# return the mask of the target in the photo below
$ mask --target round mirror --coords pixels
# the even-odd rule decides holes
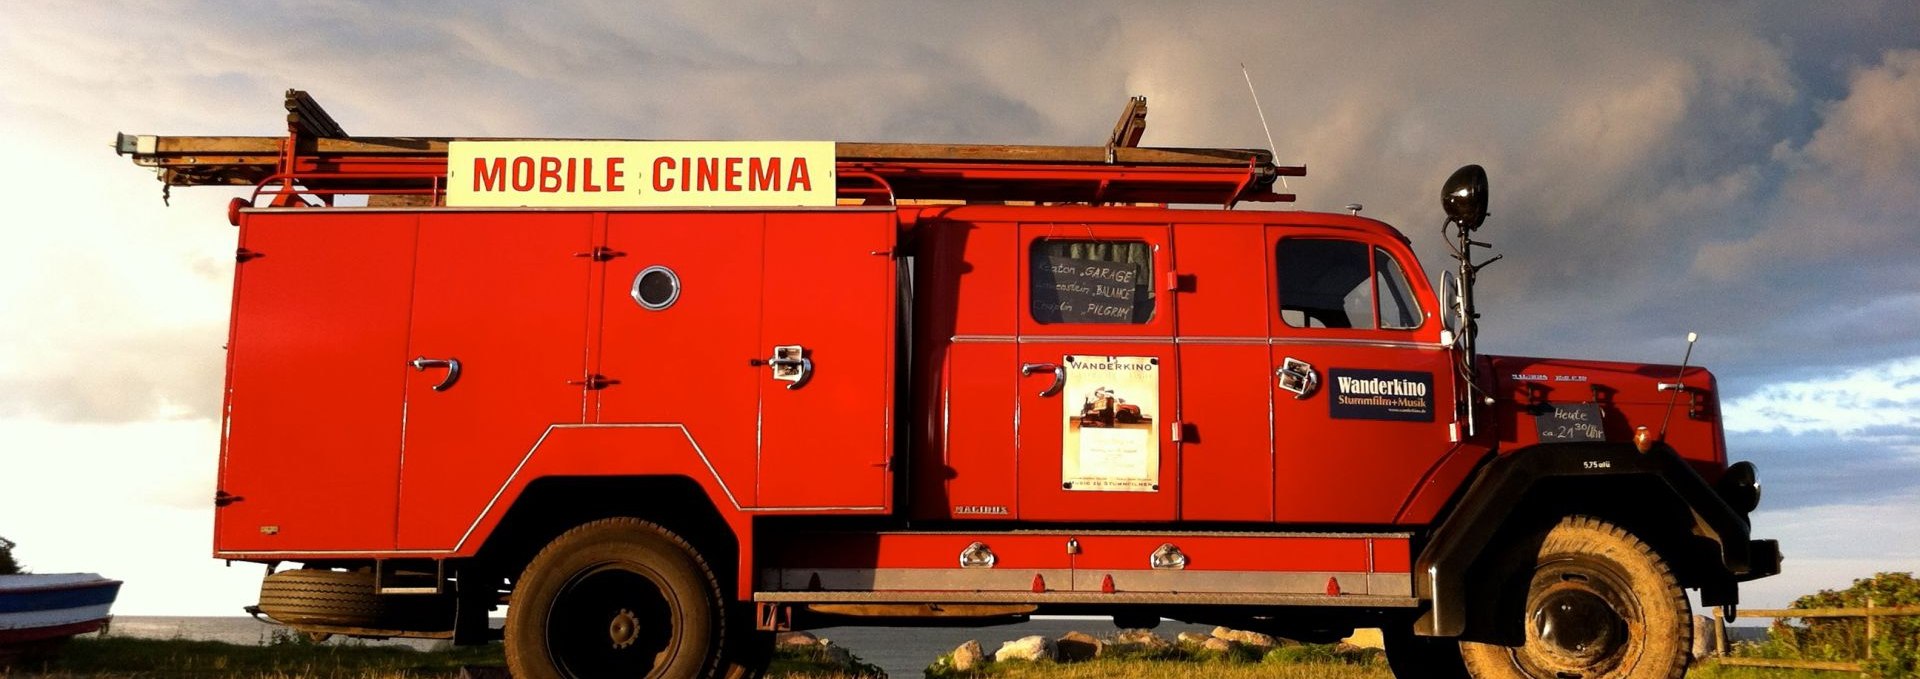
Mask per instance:
[[[1452,270],[1443,272],[1439,294],[1441,307],[1443,311],[1443,328],[1450,334],[1458,336],[1460,328],[1460,316],[1461,308],[1458,277]]]
[[[1468,231],[1477,229],[1487,216],[1488,198],[1488,179],[1483,167],[1476,165],[1466,165],[1455,171],[1447,180],[1443,188],[1443,208],[1450,219]]]

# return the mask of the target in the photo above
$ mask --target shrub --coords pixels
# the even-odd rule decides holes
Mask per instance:
[[[1851,661],[1868,655],[1865,618],[1851,618],[1789,618],[1777,620],[1769,629],[1769,638],[1765,643],[1747,649],[1748,654],[1764,657],[1789,657],[1805,659]],[[1866,606],[1870,599],[1875,607],[1920,605],[1920,582],[1911,573],[1881,573],[1871,578],[1855,580],[1852,586],[1843,590],[1824,590],[1798,598],[1789,607],[1794,609],[1857,608]],[[1885,677],[1916,677],[1916,666],[1920,664],[1920,617],[1876,617],[1874,644],[1865,666],[1875,675]]]

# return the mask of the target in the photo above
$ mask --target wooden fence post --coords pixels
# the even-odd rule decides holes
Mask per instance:
[[[1727,645],[1726,630],[1727,621],[1724,616],[1725,606],[1716,606],[1713,611],[1716,646],[1716,655],[1723,657],[1729,655],[1730,651]]]

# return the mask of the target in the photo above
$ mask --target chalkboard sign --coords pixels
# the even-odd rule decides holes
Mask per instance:
[[[1556,441],[1576,442],[1605,440],[1602,407],[1598,404],[1555,404],[1538,407],[1534,410],[1539,440],[1543,442]]]
[[[1037,254],[1033,259],[1031,309],[1035,320],[1041,323],[1145,323],[1152,315],[1152,301],[1148,295],[1144,267],[1138,264],[1089,260]]]

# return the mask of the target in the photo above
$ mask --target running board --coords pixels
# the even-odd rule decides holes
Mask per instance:
[[[1421,603],[1416,597],[1369,595],[1341,595],[1262,593],[1094,592],[950,592],[894,591],[857,592],[841,591],[767,591],[754,593],[753,600],[762,603],[813,603],[1008,604],[1015,603],[1036,604],[1191,605],[1324,606],[1374,608],[1414,608]]]

